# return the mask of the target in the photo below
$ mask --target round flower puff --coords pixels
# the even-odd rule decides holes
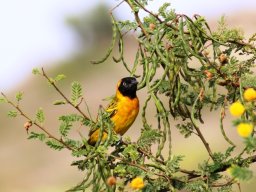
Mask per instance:
[[[238,101],[234,103],[230,106],[229,110],[230,108],[230,112],[232,115],[237,117],[242,115],[244,113],[245,109],[243,105]]]

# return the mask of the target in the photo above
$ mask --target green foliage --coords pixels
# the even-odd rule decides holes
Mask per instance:
[[[62,100],[57,100],[52,103],[55,105],[62,105],[66,104],[66,101]]]
[[[0,97],[0,103],[6,103],[7,102],[5,98],[4,97]]]
[[[254,152],[256,148],[256,138],[254,137],[248,137],[244,140],[245,146],[246,144],[246,149],[248,153]]]
[[[72,115],[68,115],[59,117],[60,118],[58,119],[62,121],[60,126],[59,129],[60,134],[65,137],[67,136],[69,131],[72,127],[73,122],[79,121],[77,122],[79,122],[83,119],[82,116],[80,116],[76,114],[70,114]]]
[[[170,158],[171,159],[166,162],[166,167],[169,172],[174,173],[179,171],[180,166],[180,162],[183,161],[184,156],[178,155],[180,156],[174,156]]]
[[[213,32],[213,37],[215,37],[222,42],[226,42],[231,40],[234,41],[238,41],[243,39],[243,32],[239,29],[229,29],[226,23],[225,17],[223,15],[218,23],[218,31],[214,33]]]
[[[62,80],[66,78],[67,77],[63,74],[60,74],[55,77],[55,82],[61,81]]]
[[[147,129],[149,130],[144,129],[141,134],[140,137],[137,142],[139,147],[144,148],[148,148],[150,147],[158,141],[161,137],[162,136],[160,132],[159,134],[159,131],[154,129]]]
[[[176,126],[178,130],[179,130],[182,135],[184,135],[185,138],[188,138],[193,132],[193,124],[191,122],[187,122],[182,124],[177,124]]]
[[[22,92],[18,92],[16,95],[16,99],[18,102],[22,100],[23,94]]]
[[[37,112],[36,113],[36,121],[40,123],[41,124],[43,124],[45,120],[45,116],[42,108],[39,108]]]
[[[250,74],[243,76],[241,79],[241,83],[242,85],[240,86],[247,88],[249,87],[256,88],[256,79],[255,75],[251,75]]]
[[[211,192],[211,190],[210,190],[205,182],[201,180],[193,182],[187,184],[185,187],[186,190],[193,192]]]
[[[71,101],[74,106],[77,106],[79,102],[79,100],[82,96],[82,87],[80,83],[78,82],[73,82],[71,85]]]
[[[32,71],[32,74],[37,75],[41,74],[40,70],[38,68],[34,68]]]
[[[217,165],[218,167],[221,162],[225,163],[231,155],[235,148],[233,145],[232,147],[226,148],[228,149],[224,152],[226,153],[222,153],[220,152],[214,153],[214,157],[213,155],[214,158],[213,158]]]
[[[17,117],[18,113],[18,112],[14,110],[10,110],[12,111],[9,111],[7,115],[12,118],[13,118]]]
[[[50,140],[46,141],[46,144],[51,148],[55,150],[62,150],[64,148],[63,144],[62,144],[58,141],[52,139],[48,139]]]
[[[68,133],[71,128],[72,124],[68,121],[63,121],[60,126],[59,130],[62,136],[66,137]]]
[[[127,145],[122,153],[124,156],[125,157],[128,159],[130,159],[132,161],[136,161],[139,157],[139,152],[138,152],[136,147],[133,145],[128,145],[128,147]]]
[[[28,139],[39,139],[40,141],[44,141],[46,139],[46,135],[44,133],[40,133],[30,132],[29,135]]]
[[[233,190],[231,185],[227,185],[229,186],[224,186],[217,189],[218,192],[233,192]]]
[[[228,169],[228,170],[231,175],[235,178],[241,180],[247,181],[251,179],[253,175],[252,171],[247,168],[241,167],[235,165],[231,165],[233,166]]]
[[[244,139],[244,149],[237,148],[225,132],[223,121],[226,117],[226,110],[230,103],[239,100],[246,107],[246,112],[232,122],[235,127],[242,122],[247,122],[255,125],[256,120],[255,109],[255,102],[244,101],[243,96],[244,89],[251,87],[256,88],[255,76],[252,69],[256,60],[255,33],[247,42],[240,29],[229,29],[223,16],[219,22],[219,26],[216,31],[212,31],[204,17],[197,15],[191,17],[176,13],[169,3],[163,4],[156,14],[147,9],[148,0],[128,0],[120,3],[127,3],[135,19],[134,21],[117,21],[111,12],[112,30],[112,41],[104,57],[91,63],[102,63],[111,57],[116,44],[118,44],[118,57],[113,56],[113,61],[117,63],[121,62],[129,74],[139,78],[138,89],[145,89],[147,96],[142,108],[142,130],[138,140],[126,139],[120,140],[112,129],[114,125],[110,119],[110,115],[100,106],[95,122],[92,119],[87,105],[84,101],[82,86],[79,82],[72,82],[71,87],[71,96],[69,100],[56,84],[66,77],[62,73],[54,78],[48,77],[44,70],[33,69],[33,73],[44,77],[51,86],[61,95],[62,99],[55,101],[53,105],[61,105],[66,104],[77,112],[63,115],[58,118],[60,124],[57,137],[46,128],[44,111],[40,108],[36,113],[36,121],[31,120],[19,106],[22,96],[20,91],[16,96],[16,102],[12,102],[4,94],[0,101],[9,103],[15,110],[8,112],[9,117],[23,116],[28,121],[33,123],[42,132],[30,132],[29,125],[26,129],[29,135],[27,139],[38,139],[54,150],[68,149],[75,159],[71,165],[76,167],[85,174],[84,180],[68,191],[83,191],[87,189],[91,191],[127,191],[130,181],[137,177],[143,178],[144,188],[140,191],[175,191],[184,190],[197,192],[218,191],[227,192],[232,191],[232,186],[237,180],[246,181],[252,178],[252,171],[248,168],[250,164],[256,162],[255,148],[256,142],[254,134]],[[198,168],[194,170],[181,168],[184,162],[195,157],[185,157],[174,151],[176,145],[173,141],[175,128],[187,139],[199,139],[209,156],[200,158],[198,162]],[[213,118],[219,122],[219,129],[208,125],[208,128],[221,133],[223,137],[231,146],[224,151],[215,151],[201,130],[203,124],[209,123],[203,114],[207,109],[220,111],[220,115]],[[126,43],[124,36],[134,31],[138,45],[133,64],[128,64],[125,60],[124,48]],[[109,133],[105,141],[101,139],[93,146],[89,146],[87,139],[77,127],[88,130],[99,129],[99,138],[102,138],[104,132]],[[147,114],[150,104],[153,104],[157,126],[151,126],[148,121],[154,119]],[[108,183],[108,177],[113,177],[118,182],[112,185]],[[75,129],[80,138],[73,139],[71,131]],[[147,14],[143,19],[139,13],[143,11]],[[232,176],[222,173],[227,170]]]

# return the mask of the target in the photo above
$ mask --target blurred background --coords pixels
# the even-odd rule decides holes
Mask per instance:
[[[33,115],[39,107],[43,108],[46,114],[46,127],[55,134],[58,127],[58,114],[66,114],[70,112],[68,107],[53,106],[52,102],[60,97],[42,78],[31,74],[32,69],[36,67],[44,67],[49,76],[55,76],[59,74],[64,74],[68,77],[59,84],[65,94],[70,95],[70,82],[77,81],[82,83],[86,100],[93,116],[95,117],[99,104],[107,105],[102,99],[114,94],[116,83],[120,78],[128,75],[121,64],[116,64],[109,59],[104,64],[92,65],[89,61],[101,58],[106,51],[111,40],[112,31],[108,12],[120,2],[115,0],[96,0],[92,1],[80,0],[46,0],[42,1],[26,0],[22,1],[16,0],[0,1],[0,21],[1,25],[0,38],[0,91],[5,93],[8,97],[13,98],[18,91],[22,91],[24,95],[24,100],[21,105],[27,114]],[[64,191],[75,185],[82,180],[84,174],[70,165],[73,160],[67,150],[57,152],[50,149],[41,142],[27,140],[27,134],[23,127],[25,119],[21,118],[11,119],[7,117],[7,111],[11,109],[7,104],[0,104],[0,191],[7,192],[53,192]],[[222,15],[226,16],[228,24],[233,27],[242,28],[247,38],[256,32],[256,11],[256,1],[246,0],[220,1],[222,0],[208,1],[196,0],[192,1],[182,0],[165,1],[161,0],[155,0],[147,7],[152,10],[156,10],[163,2],[170,2],[177,13],[183,13],[188,15],[199,14],[205,16],[212,27],[216,28],[217,22]],[[178,133],[174,131],[175,140],[174,153],[186,155],[184,167],[190,169],[197,168],[197,162],[207,155],[198,138],[192,137],[186,140]],[[219,115],[219,111],[210,114],[207,110],[205,114],[205,124],[202,128],[214,151],[224,151],[227,146],[220,133],[216,119],[212,118]],[[127,36],[125,48],[127,62],[132,64],[136,47],[134,36]],[[130,10],[124,3],[114,11],[115,18],[134,20]],[[236,134],[229,121],[225,120],[225,124],[227,132],[237,144],[243,145],[241,140]],[[141,124],[139,118],[127,133],[130,137],[140,134]],[[242,191],[250,191],[256,187],[255,179],[246,183],[242,183]],[[143,104],[145,94],[142,90],[138,94]],[[149,115],[155,116],[155,110],[150,110]],[[233,190],[238,191],[238,187]]]

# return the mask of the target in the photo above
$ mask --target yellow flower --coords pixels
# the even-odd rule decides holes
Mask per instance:
[[[237,127],[238,134],[242,137],[246,137],[250,136],[253,130],[253,125],[249,123],[240,123]]]
[[[138,177],[137,177],[133,179],[130,184],[133,189],[142,189],[144,187],[144,183],[142,178]]]
[[[243,105],[238,101],[234,103],[230,106],[230,113],[234,116],[240,116],[244,113],[245,109]]]
[[[245,100],[248,101],[252,101],[256,99],[256,92],[253,88],[249,88],[244,91],[244,95],[243,95]]]

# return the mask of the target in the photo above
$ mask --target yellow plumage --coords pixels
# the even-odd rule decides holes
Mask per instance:
[[[106,110],[110,115],[111,121],[113,122],[114,126],[114,130],[117,134],[122,135],[128,130],[135,120],[139,111],[139,101],[136,95],[137,83],[136,79],[131,77],[127,77],[120,80],[117,85],[117,89],[116,94],[114,98],[110,104],[108,106]],[[92,131],[89,134],[90,139],[89,137],[88,143],[92,145],[95,145],[99,137],[100,130],[98,129],[97,129]],[[106,139],[108,133],[104,132],[103,131],[103,135],[102,140]],[[131,84],[130,86],[128,85]]]

